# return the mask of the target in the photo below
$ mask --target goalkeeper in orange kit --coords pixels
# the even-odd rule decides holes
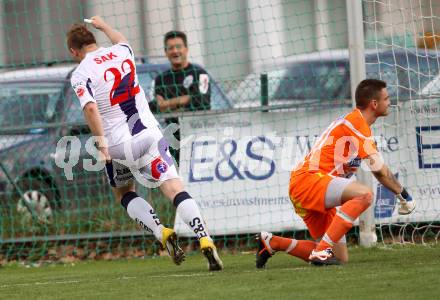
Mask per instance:
[[[291,239],[275,236],[268,232],[261,232],[258,236],[259,244],[256,263],[257,268],[264,267],[268,259],[277,251],[283,251],[316,265],[330,265],[348,261],[348,253],[346,244],[345,235],[352,227],[356,219],[372,204],[373,196],[370,188],[350,178],[360,165],[361,160],[365,159],[374,175],[379,182],[396,194],[399,204],[398,213],[402,215],[409,214],[415,209],[415,202],[406,190],[398,181],[383,161],[377,150],[370,127],[378,118],[389,114],[390,101],[385,82],[374,79],[366,79],[358,85],[355,93],[356,107],[353,111],[335,120],[321,135],[303,161],[292,171],[289,188],[289,195],[297,214],[302,217],[309,230],[310,234],[316,241]]]

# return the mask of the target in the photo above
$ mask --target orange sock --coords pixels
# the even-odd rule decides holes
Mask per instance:
[[[308,261],[309,256],[312,250],[316,247],[317,243],[313,241],[309,240],[300,240],[296,241],[298,242],[294,249],[289,252],[290,255],[303,259],[304,261]]]
[[[273,235],[272,239],[270,241],[270,246],[273,250],[278,251],[284,251],[288,249],[291,244],[292,240],[293,239],[285,238]]]
[[[349,222],[343,219],[338,215],[336,215],[324,236],[319,243],[316,248],[319,251],[329,248],[332,248],[334,243],[338,242],[343,236],[343,235],[351,229],[353,225],[352,222]]]
[[[270,245],[273,250],[280,251],[285,251],[292,247],[292,243],[296,243],[293,249],[287,253],[291,255],[307,261],[311,251],[315,248],[317,243],[313,241],[307,240],[298,240],[280,237],[278,236],[273,236],[270,242]]]
[[[333,244],[339,241],[343,236],[346,233],[352,228],[354,222],[360,215],[364,211],[370,206],[372,199],[371,192],[359,197],[356,197],[344,203],[341,208],[336,214],[334,218],[326,232],[324,236],[318,245],[316,249],[319,251],[333,246]]]

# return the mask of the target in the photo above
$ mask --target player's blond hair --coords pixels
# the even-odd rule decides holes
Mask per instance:
[[[85,25],[81,24],[73,24],[69,30],[66,34],[67,39],[67,43],[68,49],[82,49],[83,46],[86,46],[92,44],[96,44],[96,40],[95,37],[92,32],[89,31]]]

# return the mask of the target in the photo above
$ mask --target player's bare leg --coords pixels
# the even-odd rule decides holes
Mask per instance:
[[[128,185],[116,188],[114,186],[112,189],[117,201],[121,203],[121,205],[125,207],[129,216],[144,229],[149,232],[152,233],[161,244],[162,248],[167,250],[174,263],[179,266],[184,260],[185,256],[183,251],[178,244],[177,237],[173,229],[167,228],[162,225],[153,208],[148,202],[140,197],[136,194],[134,182],[130,182]]]
[[[199,240],[201,251],[208,261],[208,270],[211,271],[223,270],[223,264],[218,255],[217,250],[211,238],[199,209],[196,203],[184,189],[184,185],[180,179],[175,178],[173,179],[166,180],[161,184],[160,188],[162,192],[175,206],[177,212],[181,218],[193,231]]]
[[[337,259],[342,263],[347,263],[349,259],[347,244],[344,242],[341,242],[334,244],[333,249],[334,254]]]

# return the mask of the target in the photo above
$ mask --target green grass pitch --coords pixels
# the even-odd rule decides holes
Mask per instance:
[[[440,294],[439,278],[440,270],[440,245],[422,246],[408,246],[366,248],[350,247],[350,263],[344,266],[314,267],[283,253],[278,253],[269,260],[266,270],[255,270],[254,254],[222,254],[225,270],[217,273],[207,273],[205,260],[198,254],[189,255],[181,266],[174,266],[168,257],[109,261],[85,261],[72,264],[52,264],[38,267],[10,264],[0,268],[0,299],[171,299],[251,299],[255,300],[276,299],[437,299]]]

